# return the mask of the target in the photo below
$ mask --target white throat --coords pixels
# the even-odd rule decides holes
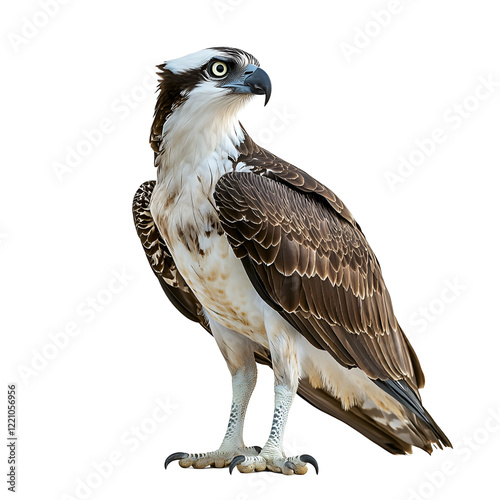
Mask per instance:
[[[187,100],[173,111],[163,125],[163,136],[161,152],[157,159],[158,173],[158,181],[168,178],[171,182],[176,177],[186,178],[193,174],[199,174],[200,169],[210,171],[215,174],[214,170],[227,169],[225,163],[237,158],[238,154],[236,147],[244,140],[243,130],[237,118],[238,111],[245,103],[246,99],[241,96],[232,97],[221,93],[214,96],[213,89],[206,89],[197,86],[190,94]]]

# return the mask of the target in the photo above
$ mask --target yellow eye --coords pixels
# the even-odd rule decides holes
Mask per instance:
[[[218,78],[225,76],[227,74],[228,70],[227,64],[221,61],[215,61],[211,66],[211,71],[213,75],[214,76]]]

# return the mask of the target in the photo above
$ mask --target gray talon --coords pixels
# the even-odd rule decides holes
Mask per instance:
[[[295,472],[296,471],[296,467],[295,464],[294,464],[290,461],[286,461],[284,465],[286,466],[284,467],[287,467],[291,469]]]
[[[302,455],[299,456],[300,460],[306,463],[312,464],[315,469],[317,475],[319,472],[319,467],[317,462],[315,458],[310,455],[306,454]]]
[[[233,468],[245,461],[245,456],[241,455],[236,455],[232,460],[229,466],[229,470],[230,474],[232,474]]]
[[[164,465],[165,469],[167,469],[167,467],[171,462],[175,460],[179,460],[183,459],[188,458],[189,454],[181,452],[176,452],[178,453],[174,453],[167,457],[167,458]]]
[[[262,449],[260,446],[254,446],[254,448],[257,452],[259,454],[261,453]]]

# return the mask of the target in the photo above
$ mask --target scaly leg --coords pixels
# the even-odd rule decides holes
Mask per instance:
[[[211,319],[210,324],[213,335],[226,361],[232,376],[232,384],[233,396],[231,410],[227,430],[221,445],[217,450],[210,452],[190,454],[186,453],[174,453],[165,460],[165,469],[173,460],[179,460],[180,467],[204,468],[208,466],[219,468],[228,466],[235,456],[243,454],[250,456],[256,455],[261,451],[261,447],[245,447],[243,440],[243,428],[246,409],[257,380],[257,370],[254,355],[255,344],[241,335],[226,328]]]
[[[270,470],[288,475],[293,474],[305,474],[307,470],[306,463],[311,463],[318,473],[318,465],[315,459],[309,455],[303,455],[291,457],[287,457],[283,449],[283,438],[289,411],[298,387],[299,375],[299,369],[296,352],[295,332],[285,323],[283,319],[273,312],[266,317],[266,324],[275,378],[275,400],[273,420],[269,437],[259,456],[250,456],[243,454],[235,457],[230,465],[230,473],[237,465],[239,472],[248,472]]]

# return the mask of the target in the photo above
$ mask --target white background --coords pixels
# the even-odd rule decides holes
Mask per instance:
[[[498,188],[500,113],[499,2],[482,0],[320,1],[303,2],[254,0],[190,1],[70,1],[44,16],[40,1],[5,3],[1,17],[2,43],[1,114],[2,118],[0,242],[3,397],[6,405],[7,382],[18,383],[18,494],[20,499],[191,498],[223,499],[272,498],[371,498],[376,499],[469,498],[482,491],[497,495],[500,396],[498,388]],[[273,95],[266,109],[256,97],[241,119],[256,141],[320,179],[337,193],[358,220],[379,259],[400,321],[418,354],[427,378],[422,401],[455,445],[455,450],[436,451],[431,457],[417,449],[412,456],[393,457],[351,429],[298,399],[293,404],[286,436],[289,453],[311,453],[320,463],[320,476],[287,477],[269,473],[246,475],[220,470],[183,470],[174,463],[165,472],[162,461],[173,451],[201,452],[216,449],[224,434],[231,401],[229,372],[211,336],[181,316],[165,297],[147,263],[132,222],[131,201],[137,186],[156,175],[148,139],[155,99],[151,69],[163,61],[218,44],[238,47],[255,54],[273,81]],[[260,366],[258,385],[249,408],[245,436],[248,445],[265,443],[272,419],[272,371]],[[385,177],[417,148],[415,140],[428,141],[437,127],[447,137],[392,189]],[[70,147],[86,151],[79,164],[60,174]],[[85,134],[102,125],[108,123],[98,145],[85,145]],[[119,460],[97,473],[94,466],[111,458]],[[480,86],[481,79],[493,82],[489,93]],[[89,313],[92,297],[99,301],[97,312]],[[61,332],[73,326],[79,329],[71,338]],[[157,403],[169,400],[168,417]],[[465,100],[467,117],[456,117]],[[142,425],[141,442],[131,434]],[[118,272],[126,285],[113,280]]]

